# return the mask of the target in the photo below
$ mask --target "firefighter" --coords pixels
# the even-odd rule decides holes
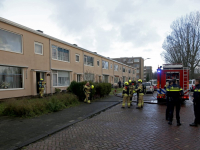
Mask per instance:
[[[123,93],[123,97],[122,108],[125,108],[125,105],[126,101],[129,109],[130,107],[130,100],[129,93],[130,95],[129,88],[129,83],[127,82],[124,83]]]
[[[44,93],[44,88],[46,84],[47,83],[43,81],[43,79],[42,77],[38,83],[39,87],[39,94],[41,98],[43,97]]]
[[[133,81],[129,80],[129,94],[130,104],[132,107],[132,103],[133,91],[133,87],[132,82]]]
[[[84,101],[86,103],[91,104],[90,98],[91,99],[90,97],[91,89],[95,88],[94,87],[92,84],[91,87],[89,82],[87,82],[84,87],[85,97],[86,97]]]
[[[138,86],[135,91],[137,91],[138,103],[137,107],[136,108],[138,109],[143,108],[144,103],[143,98],[144,92],[144,88],[142,84],[142,80],[140,78],[138,81]]]
[[[195,82],[195,87],[193,95],[193,105],[195,118],[194,122],[189,125],[192,126],[198,126],[199,123],[200,125],[200,79],[196,79]]]
[[[173,84],[172,85],[167,87],[166,94],[168,98],[169,106],[169,120],[168,124],[171,125],[172,125],[173,116],[174,108],[175,106],[176,108],[176,112],[177,126],[181,126],[180,119],[180,113],[179,115],[180,111],[181,103],[181,99],[180,97],[184,95],[182,88],[178,85],[176,83],[176,79],[174,79],[172,80]]]

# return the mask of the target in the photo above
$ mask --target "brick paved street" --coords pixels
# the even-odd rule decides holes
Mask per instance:
[[[188,149],[193,150],[200,149],[200,127],[190,127],[189,125],[193,120],[192,103],[189,101],[181,107],[181,120],[182,126],[178,127],[177,128],[175,119],[172,126],[168,125],[165,119],[165,111],[166,107],[165,105],[151,104],[145,104],[145,107],[141,110],[135,109],[135,105],[130,109],[121,109],[121,105],[118,105],[92,118],[83,121],[78,123],[51,136],[30,145],[25,148],[28,150],[34,150],[38,149],[45,150],[47,149],[52,150],[54,149],[59,150],[80,150],[87,149],[85,150],[116,149],[134,149],[139,150],[154,149],[158,149],[162,150],[169,149],[175,150],[180,149]]]

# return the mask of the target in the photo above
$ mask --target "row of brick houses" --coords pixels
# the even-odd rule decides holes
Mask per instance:
[[[135,68],[111,59],[77,46],[76,44],[71,44],[45,34],[39,30],[34,30],[0,17],[0,99],[35,95],[39,92],[37,83],[42,77],[46,83],[45,93],[47,94],[55,92],[55,87],[65,91],[73,80],[78,82],[86,80],[91,80],[95,82],[108,82],[112,84],[118,82],[119,80],[123,81],[136,78],[136,73]]]

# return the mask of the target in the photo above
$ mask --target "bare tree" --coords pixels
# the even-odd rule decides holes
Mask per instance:
[[[187,15],[176,20],[171,24],[171,28],[172,30],[170,34],[166,38],[163,44],[163,47],[164,51],[161,55],[164,59],[166,63],[182,63],[184,67],[189,67],[191,72],[191,77],[194,78],[194,71],[197,66],[198,66],[200,59],[200,14],[198,10],[197,12],[193,12],[188,15]]]

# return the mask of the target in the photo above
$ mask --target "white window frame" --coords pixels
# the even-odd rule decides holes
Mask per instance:
[[[99,68],[100,64],[100,61],[98,60],[96,61],[99,62],[99,66],[97,62],[97,65]]]
[[[80,56],[79,54],[75,54],[75,60],[76,62],[80,62]],[[76,56],[78,56],[79,57],[79,61],[76,60]]]
[[[53,44],[51,46],[51,57],[52,59],[57,61],[66,62],[70,63],[70,50],[65,48],[62,49],[64,49],[69,51],[69,61],[65,61],[61,60],[58,59],[58,47],[61,48],[63,47],[60,47]],[[52,46],[56,46],[57,47],[56,56],[57,54],[57,59],[54,59],[52,56]]]
[[[94,67],[94,61],[95,63],[94,58],[94,57],[88,55],[84,55],[84,61],[83,62],[85,66],[87,66]],[[93,66],[85,64],[85,56],[92,57],[93,59]],[[87,59],[86,57],[86,61],[87,63]]]
[[[102,60],[102,69],[110,70],[109,69],[109,62],[104,60]],[[107,63],[108,63],[108,68],[103,68],[103,61]]]
[[[120,65],[115,64],[114,65],[114,71],[118,71],[119,69],[118,70],[119,66]],[[117,66],[117,70],[115,70],[115,65]]]
[[[23,35],[21,34],[10,31],[6,30],[2,28],[0,28],[0,29],[5,31],[8,32],[22,36],[21,37],[21,44],[22,52],[17,52],[4,50],[0,49],[2,51],[11,52],[12,53],[23,54]]]
[[[35,51],[35,44],[42,46],[42,54],[38,53],[35,52],[36,53],[34,54],[43,55],[43,44],[35,41],[34,44],[34,51]]]
[[[139,58],[135,58],[134,61],[135,62],[140,62],[140,59]],[[136,61],[137,60],[139,61]]]
[[[22,88],[12,88],[8,89],[10,88],[6,89],[0,89],[0,91],[7,91],[20,90],[24,90],[25,88],[25,76],[24,78],[25,74],[24,73],[25,69],[26,69],[28,68],[19,67],[17,67],[22,69],[22,73],[23,77],[22,80],[23,84],[22,82]],[[9,67],[11,66],[7,66],[5,67]]]
[[[69,71],[65,71],[65,72],[69,72],[69,85],[65,86],[58,86],[58,76],[58,72],[61,70],[52,70],[52,77],[53,75],[54,74],[56,74],[57,76],[57,86],[54,86],[53,83],[53,76],[52,79],[52,86],[55,87],[69,87],[71,82],[71,73]],[[53,71],[56,71],[57,73],[53,73]]]

